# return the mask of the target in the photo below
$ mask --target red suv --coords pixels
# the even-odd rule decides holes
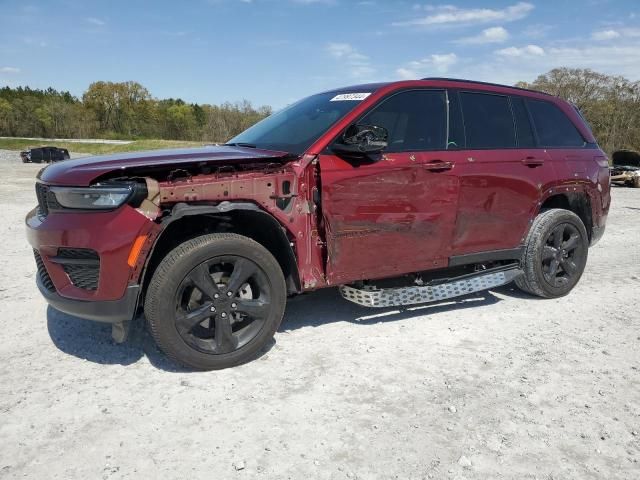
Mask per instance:
[[[112,323],[113,338],[123,342],[136,312],[143,310],[153,337],[164,352],[179,362],[196,369],[215,369],[235,365],[253,358],[278,329],[288,296],[336,285],[346,299],[371,308],[442,300],[515,281],[525,292],[548,298],[565,295],[576,285],[584,269],[588,250],[603,234],[610,200],[608,162],[578,110],[565,101],[539,92],[479,82],[434,78],[425,80],[354,86],[310,96],[263,120],[222,146],[93,157],[53,164],[41,171],[35,184],[39,206],[27,215],[27,232],[38,266],[37,285],[49,303],[58,310],[89,319]]]

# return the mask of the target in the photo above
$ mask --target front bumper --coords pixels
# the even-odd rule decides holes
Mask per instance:
[[[153,224],[148,218],[129,206],[124,206],[114,211],[90,213],[51,213],[47,216],[42,216],[34,209],[26,217],[27,239],[34,249],[38,268],[37,281],[38,288],[49,304],[62,312],[87,319],[111,323],[119,323],[132,320],[135,314],[140,291],[140,264],[144,263],[144,255],[140,255],[136,269],[128,264],[128,257],[137,235],[145,234]],[[78,253],[92,252],[92,258],[68,258],[64,254],[71,251]],[[89,263],[93,269],[88,268]]]
[[[64,313],[85,319],[90,320],[108,323],[118,323],[130,321],[134,318],[136,312],[140,289],[139,285],[128,286],[122,299],[110,301],[90,301],[76,300],[63,297],[56,292],[48,289],[44,286],[39,275],[36,275],[38,288],[49,304],[56,309]]]

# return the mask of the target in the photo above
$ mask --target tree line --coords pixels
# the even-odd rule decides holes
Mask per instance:
[[[602,74],[589,69],[556,68],[538,77],[531,83],[519,82],[516,86],[542,91],[565,99],[577,106],[589,124],[600,146],[609,154],[620,149],[640,150],[640,81],[631,81],[622,76],[614,76]]]
[[[216,105],[187,103],[180,99],[155,99],[144,86],[136,82],[107,82],[99,81],[91,84],[80,99],[67,92],[51,89],[42,90],[25,87],[4,87],[0,89],[0,136],[50,137],[57,138],[154,138],[216,142],[228,139],[272,113],[270,106],[256,108],[248,101]],[[640,81],[633,82],[621,76],[610,76],[587,69],[556,68],[540,76],[530,83],[519,82],[516,86],[540,90],[565,99],[576,105],[589,123],[601,147],[609,153],[622,148],[640,150]]]
[[[50,88],[43,90],[26,87],[4,87],[0,89],[0,136],[70,138],[153,138],[215,142],[227,140],[273,112],[270,106],[256,108],[248,101],[216,105],[188,103],[180,99],[154,99],[147,89],[137,82],[107,82],[99,81],[91,84],[80,99],[67,92]]]

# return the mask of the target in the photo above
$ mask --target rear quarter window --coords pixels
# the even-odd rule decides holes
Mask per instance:
[[[543,147],[580,147],[584,146],[585,142],[582,136],[576,127],[560,108],[550,102],[528,99],[527,104],[529,110],[538,136],[539,145]]]

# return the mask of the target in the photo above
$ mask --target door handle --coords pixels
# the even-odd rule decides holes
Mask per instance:
[[[422,165],[424,169],[431,171],[440,171],[451,170],[453,167],[453,163],[448,161],[435,160],[431,161]]]
[[[526,166],[533,168],[535,167],[542,166],[544,163],[544,159],[530,156],[521,160],[521,163]]]

